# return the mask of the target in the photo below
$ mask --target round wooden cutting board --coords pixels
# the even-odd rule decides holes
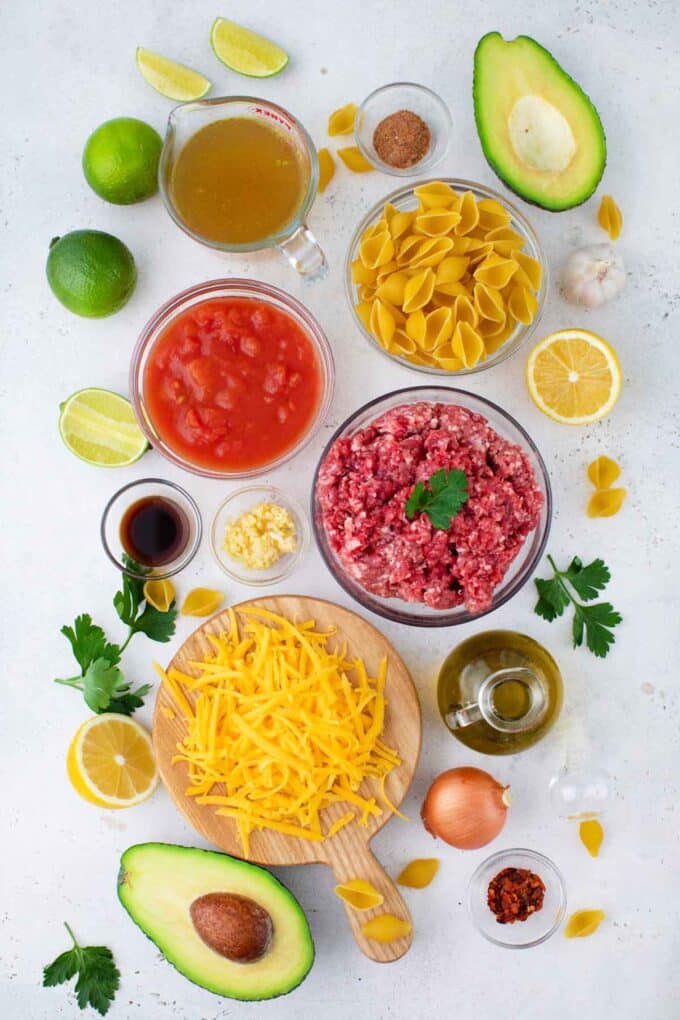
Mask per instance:
[[[328,601],[301,596],[267,596],[236,605],[236,611],[247,606],[266,608],[295,622],[313,619],[319,629],[335,628],[334,642],[347,644],[349,658],[361,657],[370,675],[375,675],[382,657],[387,657],[386,708],[383,740],[398,751],[402,764],[392,770],[386,783],[386,793],[396,807],[403,801],[416,769],[421,744],[421,717],[417,693],[404,663],[386,638],[372,625],[353,612]],[[359,912],[346,905],[348,919],[359,948],[370,958],[381,963],[396,960],[406,952],[412,942],[411,935],[386,944],[366,939],[360,927],[374,915],[385,912],[410,920],[409,912],[394,881],[390,878],[370,850],[369,843],[373,835],[391,818],[387,809],[364,828],[356,821],[349,823],[334,836],[318,843],[264,829],[252,833],[248,860],[270,867],[319,862],[330,865],[338,883],[357,878],[367,879],[385,896],[381,908]],[[162,780],[182,814],[204,838],[231,855],[244,857],[234,821],[216,814],[213,806],[198,804],[184,793],[189,783],[186,762],[170,763],[185,732],[185,722],[177,710],[170,719],[160,709],[174,707],[170,693],[162,685],[157,696],[153,724],[153,740]],[[193,676],[198,673],[189,663],[203,659],[214,650],[206,638],[229,630],[228,613],[220,612],[198,628],[180,648],[168,665]],[[345,813],[346,805],[336,804],[325,810],[324,817],[330,823]],[[362,792],[375,796],[378,784],[373,779],[364,782]]]

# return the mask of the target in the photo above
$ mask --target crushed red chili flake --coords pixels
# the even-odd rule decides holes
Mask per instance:
[[[377,155],[387,165],[402,169],[412,166],[420,161],[428,151],[431,141],[431,134],[429,126],[421,117],[409,110],[399,110],[380,121],[373,134],[373,144]]]
[[[489,883],[487,901],[490,910],[495,914],[497,922],[501,924],[509,924],[527,920],[530,915],[542,908],[545,894],[545,885],[539,876],[527,869],[508,867],[500,871]]]

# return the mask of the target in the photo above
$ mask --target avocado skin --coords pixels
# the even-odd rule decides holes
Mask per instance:
[[[577,207],[587,201],[597,189],[605,170],[607,153],[605,132],[597,109],[588,95],[583,89],[564,69],[550,52],[532,37],[525,35],[517,36],[513,41],[523,40],[529,43],[543,54],[549,61],[555,73],[580,93],[599,126],[603,152],[600,171],[585,188],[576,201],[561,202],[557,200],[551,201],[547,199],[537,200],[529,191],[520,190],[518,186],[508,180],[503,166],[495,156],[488,143],[485,126],[483,122],[482,103],[479,92],[479,82],[484,45],[490,38],[495,37],[505,42],[501,33],[497,29],[487,33],[479,40],[474,53],[472,94],[475,122],[482,150],[486,160],[500,180],[512,191],[529,204],[554,213]]]
[[[304,912],[298,901],[286,886],[264,867],[221,852],[160,842],[148,842],[130,846],[122,853],[116,884],[118,899],[128,915],[145,936],[163,956],[182,976],[193,984],[220,997],[243,1001],[263,1001],[282,997],[293,991],[303,983],[315,961],[315,947]],[[298,981],[282,991],[271,994],[266,992],[261,995],[242,995],[235,991],[227,995],[193,978],[167,954],[163,951],[155,940],[136,919],[133,912],[123,898],[121,891],[125,885],[128,872],[125,863],[126,856],[137,850],[156,850],[169,850],[189,853],[197,856],[195,860],[200,861],[202,855],[207,855],[213,858],[223,858],[237,865],[262,874],[265,882],[275,887],[282,892],[307,925],[308,947],[310,954],[308,967]]]

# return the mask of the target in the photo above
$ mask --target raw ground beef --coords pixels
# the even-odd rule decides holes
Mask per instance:
[[[460,406],[422,402],[393,408],[351,437],[336,440],[320,468],[317,487],[323,522],[330,544],[349,575],[365,589],[376,595],[423,603],[433,609],[448,609],[464,603],[469,612],[478,613],[488,609],[494,592],[528,535],[538,524],[543,498],[530,463],[522,448],[498,435],[484,417]],[[406,518],[404,506],[415,484],[442,469],[462,469],[467,474],[469,497],[447,531],[434,529],[425,513],[418,514],[412,522]]]

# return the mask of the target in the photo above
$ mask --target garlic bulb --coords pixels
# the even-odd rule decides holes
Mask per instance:
[[[562,279],[562,291],[566,300],[573,304],[581,305],[587,308],[595,308],[614,298],[623,288],[625,281],[625,270],[622,258],[614,247],[608,243],[582,247],[571,254],[565,266]]]

